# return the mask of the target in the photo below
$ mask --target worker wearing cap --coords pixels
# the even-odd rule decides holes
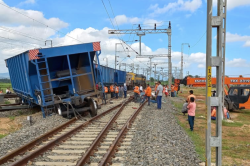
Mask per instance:
[[[140,93],[140,91],[138,86],[135,86],[134,91],[134,99],[137,103]]]

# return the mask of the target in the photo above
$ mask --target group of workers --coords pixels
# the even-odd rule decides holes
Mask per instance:
[[[152,90],[149,84],[147,84],[147,87],[144,91],[142,85],[136,85],[134,88],[134,97],[136,102],[141,98],[139,97],[144,95],[144,97],[140,102],[140,103],[144,103],[144,102],[147,98],[148,102],[148,106],[150,106],[150,103],[151,99],[150,99],[152,94]],[[164,93],[167,97],[168,96],[167,87],[168,86],[163,86],[159,80],[156,84],[155,89],[155,94],[154,94],[156,99],[157,105],[157,109],[161,109],[162,97]]]
[[[118,100],[118,97],[123,97],[123,94],[125,99],[127,96],[127,87],[125,82],[123,86],[119,86],[116,84],[112,84],[109,88],[109,90],[107,86],[104,87],[105,97],[106,100],[108,98],[107,95],[110,89],[111,94],[111,98],[117,98]]]
[[[190,130],[193,131],[195,115],[196,106],[195,99],[196,101],[196,97],[193,93],[193,90],[190,90],[189,93],[189,95],[186,100],[186,103],[183,104],[182,112],[184,116],[187,112],[188,114],[188,121],[190,126]],[[211,120],[216,120],[216,107],[213,107],[211,110]],[[230,118],[229,111],[225,108],[227,107],[222,107],[224,116],[224,118],[228,119]]]

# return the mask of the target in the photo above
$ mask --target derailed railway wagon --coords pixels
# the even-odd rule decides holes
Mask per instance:
[[[126,81],[126,72],[124,71],[118,70],[108,67],[100,65],[100,70],[97,72],[101,74],[97,74],[98,76],[97,80],[98,82],[102,82],[104,86],[110,86],[112,84],[117,84],[119,86],[124,85],[124,84]]]
[[[98,56],[101,54],[100,42],[94,42],[92,43],[87,43],[75,45],[57,47],[47,48],[41,48],[27,51],[12,57],[5,60],[8,68],[13,89],[23,102],[32,106],[37,105],[41,106],[44,118],[52,109],[56,110],[59,114],[64,116],[89,111],[92,117],[97,114],[97,107],[96,103],[91,97],[97,95],[101,92],[96,89],[95,84],[97,83],[96,79],[100,73],[96,72],[95,67],[100,69]],[[92,63],[96,55],[97,64]]]

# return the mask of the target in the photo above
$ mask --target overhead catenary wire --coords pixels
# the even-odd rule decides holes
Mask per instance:
[[[196,43],[192,46],[189,47],[192,48],[196,46],[201,40],[203,38],[207,31],[204,32],[204,33]]]
[[[116,29],[109,14],[107,10],[106,6],[103,0],[101,0],[107,14],[112,25],[114,29]],[[121,42],[120,42],[124,50],[125,52],[125,49]],[[118,39],[122,41],[117,34],[116,34],[118,38]]]
[[[114,25],[108,12],[104,2],[105,1],[101,0],[104,7],[108,16],[111,23],[114,29],[115,29]],[[127,44],[124,40],[120,39],[118,35],[116,34],[119,40],[121,41],[126,45],[137,54],[139,53],[136,51],[131,47],[129,47],[131,46]],[[123,45],[122,46],[125,52],[125,49]],[[122,43],[121,42],[121,44],[122,44]]]
[[[32,45],[38,45],[40,44],[34,43],[26,42],[18,40],[8,38],[1,36],[0,37],[1,38],[14,41],[27,44]]]
[[[4,6],[22,15],[28,18],[33,20],[34,21],[47,27],[48,28],[49,28],[59,33],[63,34],[68,37],[77,41],[80,43],[81,43],[83,42],[79,40],[71,36],[70,36],[67,34],[63,32],[61,32],[61,31],[51,27],[42,22],[35,19],[29,16],[28,16],[21,12],[15,9],[11,8],[11,7],[0,2],[0,5]]]
[[[31,39],[44,42],[45,41],[41,38],[34,37],[29,35],[29,34],[24,33],[13,29],[1,26],[0,29],[1,30],[11,33],[20,35]]]

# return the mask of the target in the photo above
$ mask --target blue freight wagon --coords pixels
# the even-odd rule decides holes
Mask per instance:
[[[89,111],[92,117],[97,114],[97,106],[95,102],[91,97],[100,93],[96,88],[96,83],[102,83],[102,80],[97,81],[97,77],[102,77],[100,72],[96,72],[95,68],[100,70],[98,57],[101,53],[100,42],[94,42],[92,43],[87,43],[75,45],[57,47],[47,48],[41,48],[27,51],[12,57],[5,60],[8,68],[13,89],[17,95],[21,98],[23,102],[32,106],[37,105],[41,106],[44,118],[49,110],[56,108],[56,109],[60,115],[66,115]],[[93,63],[95,56],[97,60],[97,64]]]
[[[99,74],[98,75],[97,80],[98,82],[102,82],[104,86],[110,86],[112,84],[123,85],[126,81],[126,73],[125,71],[117,70],[114,69],[109,67],[103,66],[100,65],[100,70],[96,73],[101,73]]]

